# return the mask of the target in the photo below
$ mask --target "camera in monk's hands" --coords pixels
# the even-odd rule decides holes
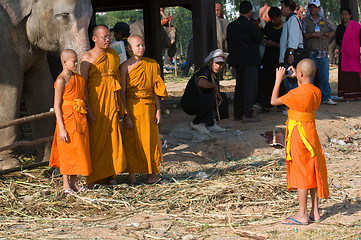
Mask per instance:
[[[293,73],[293,71],[289,69],[287,70],[285,70],[285,75],[287,76],[291,76]]]

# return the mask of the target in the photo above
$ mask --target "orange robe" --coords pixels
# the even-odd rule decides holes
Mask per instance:
[[[328,198],[329,192],[328,188],[326,162],[318,136],[315,123],[315,113],[321,102],[321,90],[311,84],[303,84],[296,88],[290,91],[279,99],[289,108],[288,112],[289,114],[287,122],[286,141],[285,147],[286,151],[287,173],[287,187],[289,192],[292,189],[311,189],[317,187],[318,197],[324,198]]]
[[[155,104],[154,93],[158,95],[162,100],[168,96],[163,80],[160,76],[160,68],[156,61],[152,59],[143,57],[142,61],[127,74],[126,85],[126,98],[130,116],[134,124],[134,128],[130,129],[126,128],[123,129],[123,136],[124,148],[126,153],[127,163],[127,167],[126,171],[130,173],[146,173],[151,174],[160,172],[160,163],[162,159],[161,144],[158,126],[155,122]]]
[[[88,176],[91,172],[91,164],[89,146],[89,134],[86,116],[85,99],[86,101],[85,92],[85,79],[80,75],[75,72],[64,88],[62,98],[63,101],[62,106],[63,121],[70,139],[69,143],[60,140],[59,126],[56,123],[56,129],[54,135],[50,160],[49,165],[51,167],[60,168],[60,173],[64,175],[79,175]]]
[[[87,177],[87,183],[98,182],[109,177],[114,177],[119,173],[125,170],[126,164],[121,135],[121,128],[119,115],[120,109],[120,101],[119,92],[121,88],[119,81],[120,81],[119,65],[120,63],[119,57],[114,49],[110,48],[103,53],[100,54],[90,67],[88,75],[88,81],[87,85],[88,95],[88,102],[96,120],[89,125],[90,139],[90,149],[93,173]]]

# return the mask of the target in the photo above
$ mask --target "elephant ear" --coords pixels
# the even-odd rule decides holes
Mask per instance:
[[[35,0],[0,0],[0,3],[7,13],[11,21],[11,23],[15,26],[21,22],[27,15],[29,15],[32,9],[33,4]]]

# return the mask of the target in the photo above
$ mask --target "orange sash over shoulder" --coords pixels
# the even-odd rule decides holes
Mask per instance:
[[[129,115],[132,119],[135,126],[133,129],[123,128],[123,141],[127,159],[127,172],[134,173],[146,173],[150,174],[155,173],[159,173],[160,169],[160,163],[162,160],[162,154],[161,150],[158,126],[155,122],[155,103],[154,94],[158,95],[162,100],[168,96],[163,80],[160,76],[160,68],[156,61],[152,59],[143,57],[143,60],[128,73],[126,83],[126,94],[127,104],[129,111]]]
[[[92,64],[89,70],[87,87],[90,107],[95,117],[95,121],[89,125],[90,139],[90,150],[92,158],[92,165],[93,173],[87,177],[87,183],[97,182],[109,177],[114,177],[119,173],[125,170],[126,166],[126,162],[121,135],[121,129],[119,115],[121,111],[121,104],[119,94],[121,88],[120,83],[119,63],[120,63],[118,54],[111,47],[103,53],[102,52]]]
[[[329,192],[328,188],[326,162],[318,136],[316,129],[315,119],[316,111],[320,104],[322,94],[320,90],[311,84],[302,84],[297,88],[290,91],[285,95],[281,97],[281,101],[289,108],[288,113],[287,128],[286,132],[285,147],[287,167],[287,186],[288,190],[295,189],[308,189],[317,188],[318,196],[322,198],[328,198]]]
[[[88,176],[91,172],[91,163],[89,147],[89,134],[86,116],[85,97],[85,81],[83,77],[78,74],[74,73],[70,80],[63,90],[62,101],[63,99],[62,107],[63,119],[65,127],[69,135],[70,141],[69,143],[63,142],[60,138],[58,123],[56,126],[52,148],[51,156],[49,166],[52,167],[60,168],[60,173],[64,175],[79,175]]]

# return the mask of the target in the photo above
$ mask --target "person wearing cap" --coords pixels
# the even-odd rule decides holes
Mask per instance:
[[[241,16],[236,20],[230,23],[227,28],[227,39],[229,54],[228,62],[230,66],[234,66],[236,69],[236,84],[234,98],[234,118],[236,121],[241,120],[244,122],[254,122],[259,120],[254,118],[252,108],[257,94],[258,76],[258,66],[261,62],[259,45],[263,39],[263,34],[249,19],[252,13],[252,4],[248,1],[242,1],[240,4],[240,12]]]
[[[127,39],[130,35],[130,28],[128,24],[124,22],[117,22],[114,26],[114,27],[109,30],[112,32],[113,32],[115,40],[118,41],[122,41],[124,44],[126,52],[126,59],[129,59],[131,56],[131,52],[128,47],[128,44]],[[117,50],[118,54],[120,53]]]
[[[194,119],[190,124],[192,128],[203,133],[218,132],[226,131],[215,123],[215,119],[218,118],[217,109],[218,108],[220,119],[228,118],[228,103],[226,94],[219,91],[219,83],[218,74],[225,65],[225,59],[229,55],[220,49],[216,49],[210,53],[208,57],[204,60],[205,65],[194,73],[188,82],[184,93],[181,99],[181,106],[185,113],[189,115],[195,115]]]
[[[310,52],[309,56],[314,62],[319,71],[320,75],[320,88],[322,92],[322,103],[330,105],[336,105],[337,103],[331,99],[331,88],[329,82],[329,67],[328,48],[330,40],[335,34],[335,30],[326,18],[320,14],[321,7],[319,0],[310,0],[308,6],[309,14],[302,20],[303,26],[303,32],[307,41],[307,45]]]

